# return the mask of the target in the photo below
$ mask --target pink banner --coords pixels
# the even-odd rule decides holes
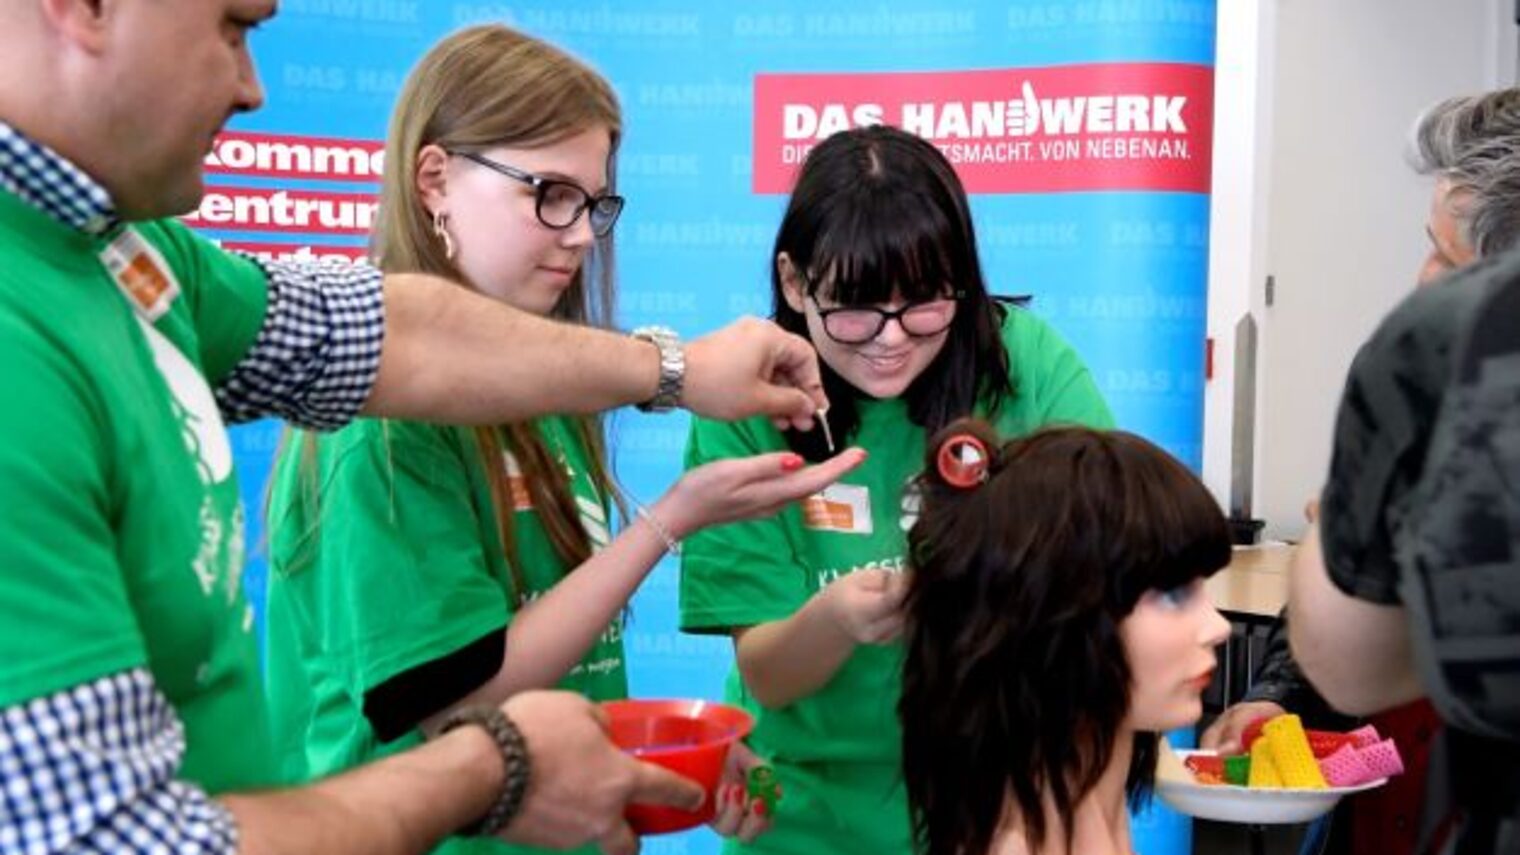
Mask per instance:
[[[788,193],[799,164],[814,145],[839,129],[886,122],[933,141],[954,165],[971,193],[1012,193],[1107,190],[1208,192],[1210,188],[1213,72],[1208,66],[1168,63],[1107,63],[1053,67],[953,72],[793,74],[762,74],[755,76],[753,190],[758,193]]]

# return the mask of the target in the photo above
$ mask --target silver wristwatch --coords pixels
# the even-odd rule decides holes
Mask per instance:
[[[639,410],[647,412],[667,412],[679,406],[682,396],[686,364],[684,351],[677,333],[668,327],[658,326],[643,326],[630,332],[633,337],[649,341],[658,348],[660,356],[660,372],[658,386],[654,397],[636,406]]]

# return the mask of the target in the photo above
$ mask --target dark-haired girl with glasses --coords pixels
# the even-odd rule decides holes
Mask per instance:
[[[853,474],[772,518],[711,528],[688,539],[683,556],[681,622],[686,631],[732,635],[737,662],[728,695],[758,715],[753,743],[775,763],[784,792],[771,832],[752,844],[729,842],[730,851],[781,853],[863,852],[905,855],[914,850],[900,767],[900,735],[895,714],[902,657],[897,639],[906,555],[904,536],[917,514],[916,478],[927,436],[958,417],[980,414],[1010,436],[1056,423],[1109,427],[1113,418],[1082,360],[1051,327],[1027,310],[994,301],[983,282],[967,197],[951,166],[933,145],[897,129],[881,126],[837,133],[811,151],[799,175],[775,243],[772,283],[775,318],[783,327],[810,338],[820,355],[831,408],[826,415],[834,440],[865,449],[870,458]],[[762,419],[733,424],[696,420],[687,447],[687,465],[788,449],[816,461],[827,456],[824,432],[782,433]]]
[[[459,708],[496,704],[522,689],[560,687],[602,702],[627,695],[621,615],[634,591],[668,549],[701,525],[751,516],[815,491],[858,461],[849,454],[808,469],[797,454],[746,458],[690,472],[613,539],[614,488],[598,419],[563,416],[469,430],[396,420],[360,421],[332,435],[294,434],[278,456],[269,504],[271,582],[268,600],[268,694],[280,761],[290,780],[313,780],[417,744]],[[405,82],[389,132],[375,249],[384,270],[436,272],[525,311],[580,323],[608,325],[612,307],[611,232],[623,205],[612,184],[621,120],[613,90],[598,73],[552,46],[499,25],[465,29],[432,48]],[[751,838],[767,824],[754,802],[726,798],[714,826],[721,832]],[[454,837],[439,850],[454,855],[527,851],[488,838]],[[744,791],[736,764],[723,796]]]

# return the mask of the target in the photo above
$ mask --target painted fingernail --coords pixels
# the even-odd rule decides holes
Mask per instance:
[[[750,810],[757,816],[762,818],[767,816],[767,807],[765,801],[757,798],[750,804]]]
[[[785,471],[790,472],[799,470],[803,467],[805,462],[801,456],[794,454],[785,454],[781,460],[781,468]]]

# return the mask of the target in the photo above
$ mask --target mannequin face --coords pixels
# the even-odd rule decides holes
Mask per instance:
[[[1132,612],[1118,626],[1131,673],[1131,700],[1126,724],[1133,730],[1164,731],[1194,723],[1202,716],[1201,693],[1207,688],[1216,665],[1215,648],[1227,639],[1231,628],[1206,595],[1202,578],[1182,587],[1165,591],[1151,590],[1142,595]]]

